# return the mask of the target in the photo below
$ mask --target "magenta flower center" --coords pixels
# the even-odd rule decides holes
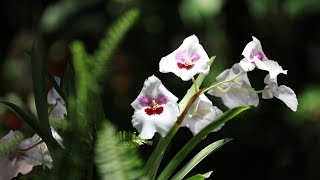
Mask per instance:
[[[181,51],[177,53],[175,58],[177,61],[177,65],[180,69],[184,69],[188,70],[193,68],[194,67],[194,63],[198,60],[200,59],[200,55],[198,53],[194,53],[188,54],[190,53],[183,51]]]
[[[167,103],[167,98],[162,94],[160,94],[153,98],[147,95],[141,97],[139,100],[141,106],[145,107],[145,111],[149,116],[154,115],[158,115],[162,114],[164,108],[160,105],[162,105]]]
[[[263,59],[265,56],[263,52],[259,51],[253,49],[250,54],[250,59],[254,59],[252,58],[256,57],[260,60],[264,60]]]

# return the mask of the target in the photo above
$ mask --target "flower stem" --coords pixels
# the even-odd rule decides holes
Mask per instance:
[[[195,89],[195,92],[199,92],[199,86],[197,84],[196,79],[195,81],[194,77],[192,77],[192,81],[194,85]]]

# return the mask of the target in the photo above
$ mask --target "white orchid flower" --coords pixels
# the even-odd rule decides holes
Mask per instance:
[[[265,77],[264,82],[266,85],[262,94],[262,98],[266,99],[270,99],[274,97],[278,98],[279,99],[285,103],[292,111],[296,111],[297,110],[298,102],[295,92],[289,87],[282,85],[278,86],[277,79],[277,77],[276,77],[272,79],[270,78],[270,74],[269,74]]]
[[[258,106],[259,102],[259,98],[257,94],[253,91],[251,91],[252,89],[251,85],[246,72],[243,72],[238,63],[235,63],[232,68],[224,71],[216,77],[217,82],[221,82],[223,81],[232,79],[236,77],[236,79],[235,80],[231,82],[227,82],[220,85],[219,86],[208,91],[208,94],[218,97],[221,97],[222,101],[227,107],[232,108],[240,106]]]
[[[203,94],[202,93],[190,108],[188,112],[188,114],[183,121],[181,125],[181,126],[185,126],[188,127],[193,134],[194,135],[198,134],[200,131],[222,114],[222,111],[215,106],[213,106],[211,101]],[[217,128],[213,131],[217,131],[221,129],[221,126]]]
[[[239,63],[241,68],[245,71],[251,71],[255,69],[256,66],[259,69],[268,71],[272,80],[274,78],[281,73],[286,74],[288,70],[283,70],[282,68],[276,61],[270,60],[267,58],[262,49],[262,47],[260,41],[256,38],[252,36],[253,40],[246,45],[242,53],[244,57]]]
[[[140,134],[139,137],[146,139],[150,139],[154,136],[155,132],[161,133],[159,134],[164,137],[176,121],[179,114],[179,110],[177,102],[178,98],[168,91],[165,87],[157,77],[153,75],[148,78],[144,83],[142,90],[138,96],[131,104],[131,105],[135,110],[132,121],[133,126],[137,129]]]
[[[191,35],[184,40],[180,47],[168,55],[164,57],[160,60],[159,67],[160,72],[165,73],[171,72],[180,77],[183,81],[187,81],[197,74],[201,73],[207,75],[209,71],[210,67],[208,64],[209,58],[207,54],[202,46],[199,42],[197,36]]]

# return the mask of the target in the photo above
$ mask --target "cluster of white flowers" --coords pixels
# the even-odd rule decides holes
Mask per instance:
[[[229,108],[244,106],[258,106],[259,102],[258,92],[262,93],[262,98],[269,99],[274,96],[284,102],[293,111],[297,111],[298,102],[294,91],[290,88],[284,85],[278,86],[277,77],[280,74],[287,74],[287,70],[283,70],[281,66],[276,61],[270,60],[265,56],[260,42],[257,38],[253,37],[253,41],[249,42],[245,47],[242,53],[244,57],[240,62],[233,65],[232,68],[224,71],[216,77],[216,81],[209,89],[208,94],[221,98],[223,103]],[[178,102],[178,98],[168,91],[158,78],[153,75],[144,82],[143,89],[131,105],[135,109],[132,121],[133,126],[138,130],[140,138],[151,139],[157,131],[159,134],[164,137],[176,121],[180,113],[184,109],[179,109]],[[208,63],[210,59],[196,36],[193,35],[186,38],[178,49],[174,51],[160,60],[159,67],[160,72],[165,73],[172,72],[184,81],[192,79],[195,75],[200,73],[206,75],[209,73],[210,67]],[[222,114],[221,110],[212,104],[212,102],[202,93],[189,110],[181,125],[189,128],[194,135],[196,134]],[[264,89],[260,91],[256,91],[251,86],[247,73],[257,68],[269,72],[264,81],[266,85]]]
[[[15,177],[20,173],[25,174],[29,173],[33,168],[35,166],[44,164],[51,169],[52,165],[52,159],[48,150],[47,146],[36,133],[33,137],[25,139],[19,143],[13,151],[8,153],[6,156],[0,157],[0,180],[9,180]],[[67,112],[65,102],[54,88],[49,90],[47,97],[47,101],[49,105],[53,105],[49,115],[49,118],[53,120],[59,120],[64,119]],[[5,143],[10,142],[14,138],[23,134],[19,131],[10,131],[9,133],[0,139],[0,143]],[[52,136],[64,149],[63,140],[53,127],[51,127]],[[56,81],[60,86],[60,78],[55,76]]]

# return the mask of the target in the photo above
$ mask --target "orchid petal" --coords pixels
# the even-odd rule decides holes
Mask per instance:
[[[177,117],[179,114],[179,110],[177,104],[169,103],[168,103],[163,106],[163,112],[159,115],[147,115],[144,109],[136,110],[134,113],[132,121],[133,126],[137,129],[139,133],[139,137],[143,138],[144,139],[150,139],[154,136],[155,132],[159,132],[161,136],[165,136],[177,119]]]
[[[208,74],[210,67],[208,64],[209,60],[209,58],[202,46],[199,42],[198,38],[194,35],[187,37],[180,46],[180,47],[168,55],[162,58],[161,59],[159,63],[159,71],[163,73],[166,73],[171,72],[178,76],[179,77],[184,81],[188,81],[189,80],[195,75],[199,73],[206,74],[204,75]],[[177,63],[181,63],[186,68],[179,67]],[[190,64],[183,64],[186,59]]]

